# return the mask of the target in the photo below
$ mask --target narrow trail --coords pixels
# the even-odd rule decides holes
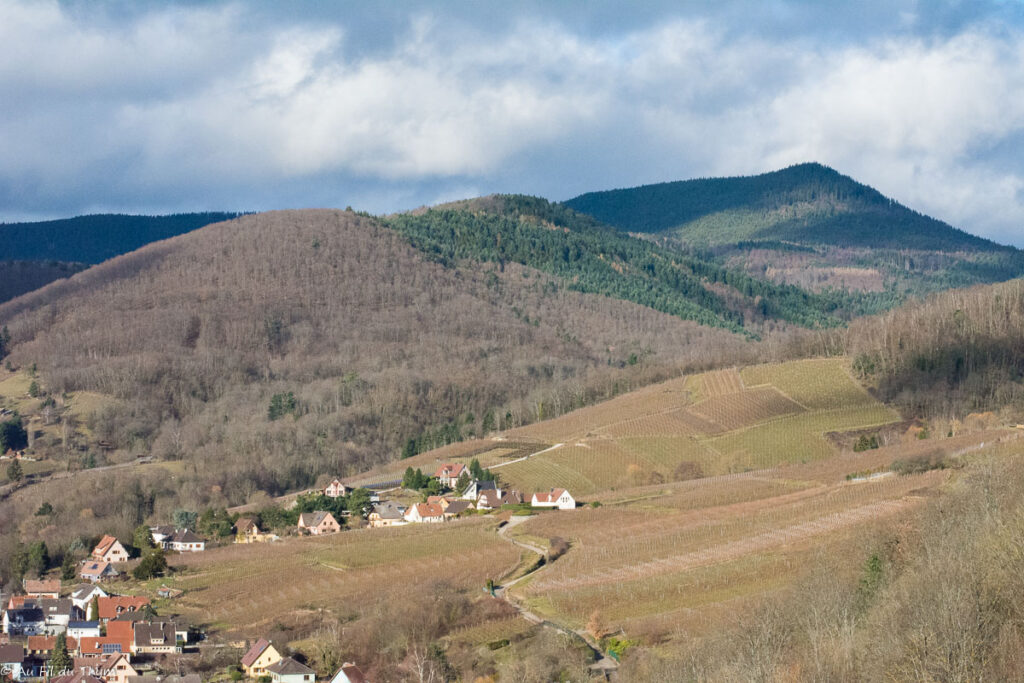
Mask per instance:
[[[547,551],[539,546],[513,538],[507,534],[508,530],[530,519],[530,517],[512,516],[509,521],[498,529],[497,535],[504,540],[518,547],[539,555],[543,561],[513,580],[494,586],[494,596],[515,608],[520,615],[530,623],[551,628],[578,640],[591,650],[594,656],[594,662],[590,668],[593,672],[603,673],[607,680],[617,680],[617,662],[604,655],[599,644],[584,630],[575,630],[540,616],[529,610],[508,594],[508,589],[523,580],[534,575],[548,565],[547,560]]]
[[[525,456],[490,466],[488,469],[497,469],[509,465],[527,460],[541,454],[555,450],[562,447],[564,443],[558,443],[536,452],[529,454]]]

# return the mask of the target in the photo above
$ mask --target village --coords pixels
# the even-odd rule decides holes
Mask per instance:
[[[103,589],[103,583],[163,576],[168,570],[164,553],[202,553],[216,545],[284,542],[286,537],[325,536],[360,527],[374,529],[419,524],[443,524],[461,517],[507,510],[526,515],[538,510],[573,510],[577,500],[564,488],[529,494],[502,487],[496,477],[473,460],[470,464],[441,463],[432,476],[409,468],[400,486],[374,490],[348,485],[336,478],[321,488],[296,494],[284,513],[276,508],[232,516],[229,536],[209,540],[190,529],[167,525],[149,526],[141,551],[111,535],[104,535],[74,571],[79,582],[69,586],[59,578],[25,578],[19,590],[7,595],[1,593],[0,680],[22,681],[45,680],[57,683],[201,683],[200,674],[182,673],[180,662],[169,658],[195,649],[207,636],[175,616],[161,617],[147,594],[117,594]],[[301,652],[287,656],[271,641],[261,637],[244,643],[245,652],[229,674],[230,680],[250,679],[262,683],[315,683],[317,673],[303,662]],[[327,680],[331,683],[362,683],[367,680],[356,662],[346,662]],[[161,583],[153,598],[173,598],[182,591]]]

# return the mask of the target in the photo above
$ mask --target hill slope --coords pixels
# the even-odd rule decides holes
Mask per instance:
[[[437,263],[373,218],[340,211],[301,211],[247,216],[144,247],[0,306],[0,324],[8,325],[12,338],[11,362],[24,370],[37,364],[41,390],[54,400],[60,417],[65,392],[91,391],[99,408],[80,420],[79,436],[50,444],[52,456],[75,467],[90,449],[102,465],[96,439],[108,442],[115,448],[105,459],[115,462],[151,450],[160,459],[183,460],[188,466],[177,490],[157,495],[156,508],[242,503],[258,490],[274,494],[312,484],[320,476],[352,474],[397,456],[411,439],[425,449],[488,430],[518,426],[692,368],[749,358],[761,348],[739,335],[689,322],[625,300],[571,290],[560,279],[519,264]],[[21,400],[28,377],[11,384],[20,388],[0,401]],[[69,534],[79,522],[53,527]]]
[[[871,188],[822,165],[809,162],[762,175],[745,177],[697,179],[585,194],[565,202],[566,206],[593,216],[624,231],[640,233],[671,233],[687,241],[714,245],[750,241],[785,241],[799,244],[953,251],[995,251],[1001,246],[909,209]]]
[[[88,215],[49,221],[0,224],[0,252],[5,260],[47,260],[96,264],[120,254],[125,254],[149,243],[192,231],[204,226],[236,217],[237,213],[205,212],[158,216],[107,214]]]

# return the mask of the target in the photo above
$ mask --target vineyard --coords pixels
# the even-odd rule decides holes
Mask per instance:
[[[364,529],[322,538],[289,539],[273,544],[230,546],[188,556],[174,555],[171,563],[179,566],[173,586],[187,591],[175,604],[175,609],[194,622],[222,631],[257,634],[272,621],[286,621],[315,606],[355,621],[371,613],[381,602],[397,600],[428,590],[438,582],[457,589],[478,592],[489,578],[498,577],[519,563],[519,551],[496,536],[490,519],[470,519],[457,524],[412,526],[387,529]]]
[[[871,397],[850,376],[845,359],[825,359],[724,370],[676,379],[545,422],[509,432],[507,438],[543,440],[543,444],[564,444],[560,447],[501,468],[501,476],[511,486],[529,491],[557,486],[568,488],[576,496],[589,496],[617,488],[768,468],[787,463],[803,463],[826,459],[840,450],[826,435],[897,423],[901,416]]]

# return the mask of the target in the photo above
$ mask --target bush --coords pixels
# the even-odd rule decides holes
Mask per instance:
[[[932,453],[912,458],[895,460],[890,466],[890,470],[901,475],[920,473],[937,469],[957,468],[963,465],[961,462],[955,459],[951,458],[940,452]]]

